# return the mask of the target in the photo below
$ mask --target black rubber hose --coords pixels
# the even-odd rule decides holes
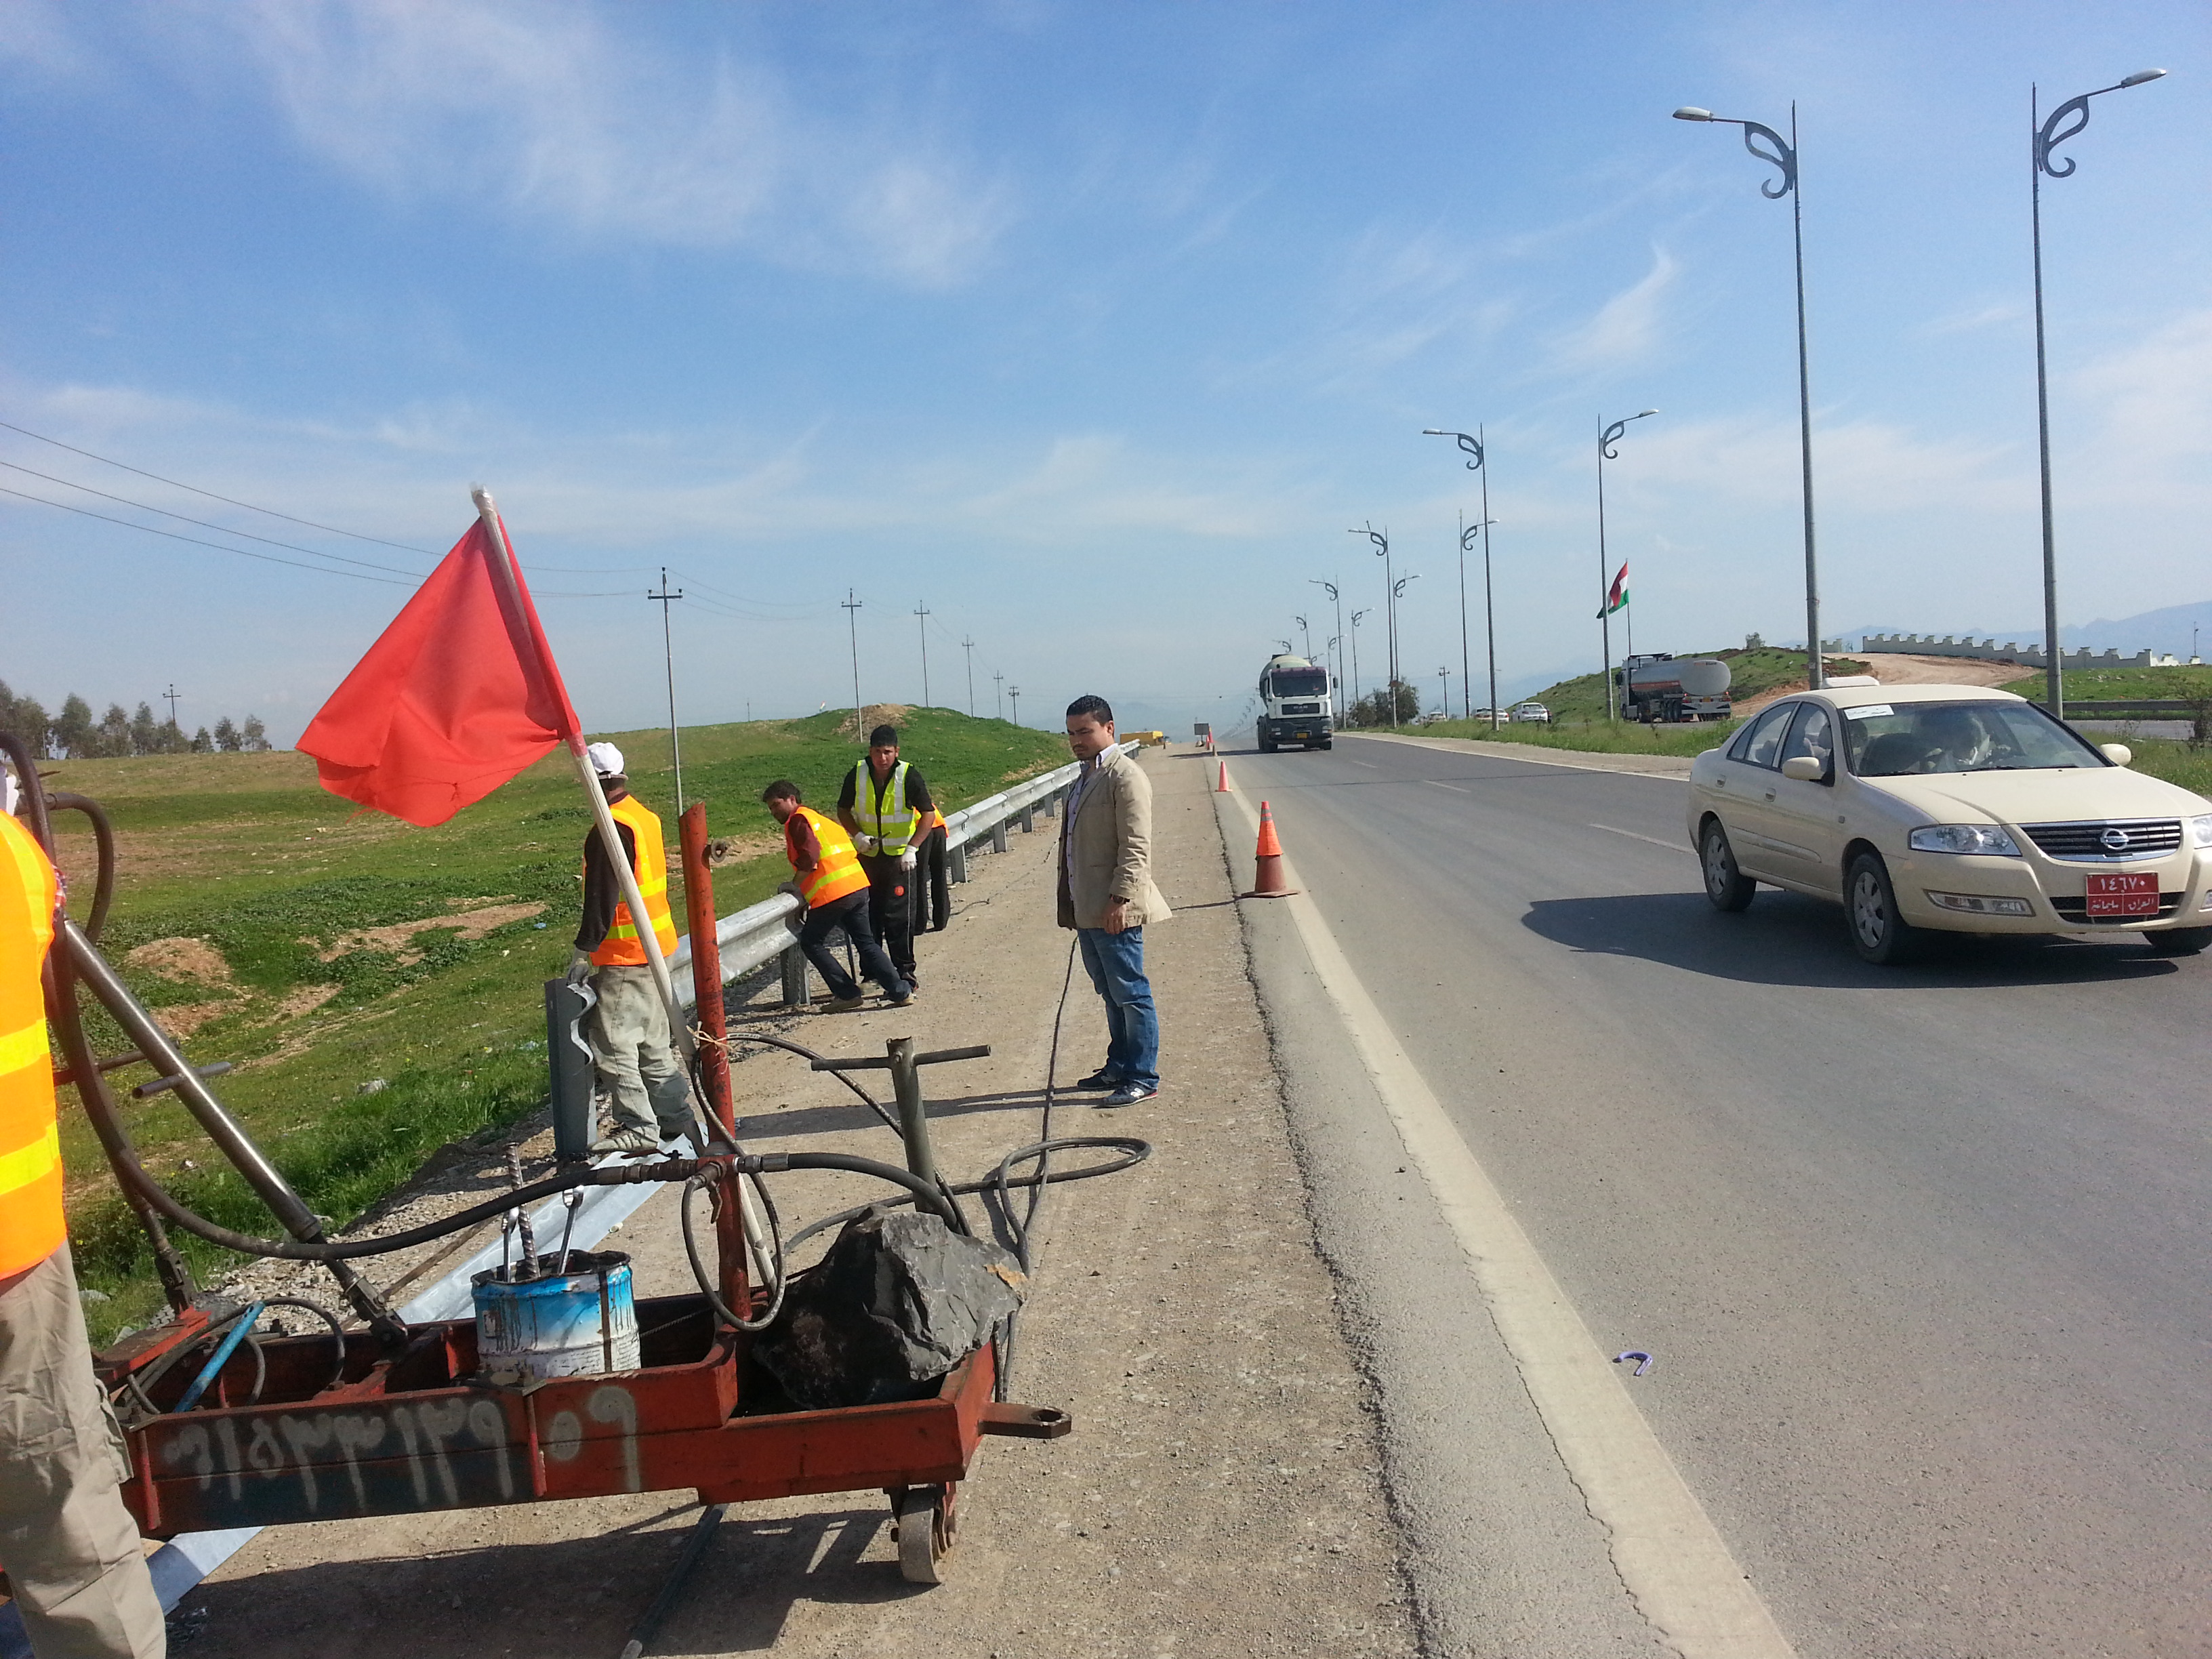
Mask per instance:
[[[782,1038],[763,1034],[747,1033],[730,1036],[725,1040],[729,1043],[747,1042],[775,1048],[807,1059],[810,1062],[820,1060],[826,1057],[801,1044]],[[876,1114],[884,1125],[896,1132],[901,1132],[898,1121],[884,1105],[877,1101],[848,1074],[840,1071],[831,1073]]]
[[[767,1309],[756,1321],[741,1317],[723,1301],[714,1277],[708,1270],[696,1237],[690,1201],[695,1189],[709,1183],[696,1175],[684,1187],[678,1200],[682,1236],[695,1279],[706,1299],[726,1322],[741,1331],[756,1332],[765,1329],[781,1314],[787,1287],[787,1252],[781,1237],[780,1216],[764,1184],[755,1180],[755,1188],[760,1194],[774,1249],[776,1275]]]
[[[1031,1188],[1119,1173],[1147,1159],[1153,1150],[1150,1143],[1131,1137],[1070,1137],[1019,1148],[1007,1154],[990,1176],[944,1188],[952,1194],[973,1194],[1009,1188]],[[1050,1152],[1092,1146],[1109,1147],[1121,1151],[1125,1156],[1110,1162],[1070,1170],[1053,1170],[1017,1177],[1006,1173],[1010,1166]],[[784,1240],[785,1251],[792,1250],[813,1236],[884,1206],[886,1201],[881,1200],[817,1218]],[[910,1197],[887,1200],[891,1207],[914,1201]]]
[[[93,902],[82,928],[88,939],[98,945],[112,897],[117,868],[117,843],[112,822],[100,803],[72,791],[49,792],[45,799],[51,809],[79,811],[91,821],[97,852],[97,870]]]

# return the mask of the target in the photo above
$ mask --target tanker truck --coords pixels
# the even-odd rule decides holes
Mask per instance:
[[[1675,659],[1666,653],[1631,656],[1613,674],[1624,717],[1645,723],[1694,721],[1728,718],[1733,710],[1729,693],[1732,675],[1728,664],[1715,659]]]
[[[1290,742],[1322,750],[1332,748],[1334,723],[1332,678],[1328,670],[1297,655],[1279,654],[1270,659],[1261,672],[1258,687],[1261,705],[1257,724],[1259,748],[1264,754]]]

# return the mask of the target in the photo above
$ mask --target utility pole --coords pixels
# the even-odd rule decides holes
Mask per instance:
[[[923,707],[931,707],[927,649],[927,617],[933,613],[926,607],[926,602],[919,600],[915,611],[921,636],[921,643],[922,674],[924,684]]]
[[[674,693],[672,665],[672,637],[670,621],[670,603],[684,599],[683,590],[669,591],[667,568],[661,567],[660,592],[648,592],[646,598],[661,603],[664,613],[664,647],[666,669],[672,750],[675,781],[676,813],[680,817],[684,809],[681,775],[680,740]]]
[[[171,682],[167,689],[162,695],[171,704],[171,724],[173,732],[181,736],[177,719],[176,706],[181,696]]]
[[[1013,705],[1013,723],[1018,726],[1020,723],[1018,717],[1018,704],[1019,690],[1018,687],[1009,687],[1008,693]]]
[[[1004,677],[1002,672],[994,671],[994,687],[997,697],[996,708],[997,718],[1004,720],[1005,715],[1004,685]]]
[[[856,732],[864,738],[866,734],[860,728],[863,723],[863,713],[860,704],[860,679],[858,669],[856,612],[865,603],[857,600],[849,586],[848,601],[841,602],[841,608],[847,609],[848,615],[848,630],[851,644]]]
[[[974,644],[972,637],[963,636],[962,643],[966,659],[969,710],[972,719],[975,715],[975,699],[972,653]]]
[[[1442,701],[1439,707],[1445,715],[1449,716],[1449,679],[1453,671],[1447,666],[1440,666],[1438,672],[1442,686]]]

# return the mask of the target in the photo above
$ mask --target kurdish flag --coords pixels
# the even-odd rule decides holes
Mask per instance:
[[[1613,582],[1603,608],[1598,615],[1601,618],[1626,608],[1631,601],[1627,585],[1628,566],[1625,562]]]

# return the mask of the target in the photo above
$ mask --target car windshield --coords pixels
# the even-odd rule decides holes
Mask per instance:
[[[2091,768],[2108,763],[2097,750],[2034,705],[2021,702],[1981,701],[1863,705],[1843,709],[1844,745],[1850,769],[1859,776],[1875,777],[2000,770]]]
[[[1277,698],[1286,698],[1325,696],[1328,689],[1328,672],[1318,667],[1277,669],[1272,672],[1273,694]]]

